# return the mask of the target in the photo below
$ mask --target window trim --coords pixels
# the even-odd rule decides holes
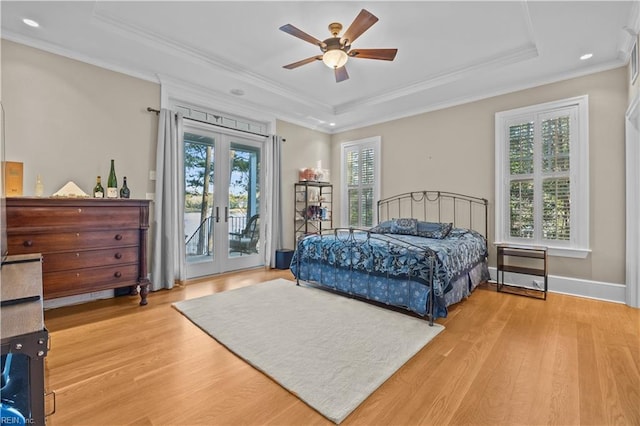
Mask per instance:
[[[560,109],[571,107],[576,109],[577,128],[571,139],[570,175],[571,211],[571,239],[567,244],[557,243],[551,243],[547,240],[534,240],[525,244],[530,245],[547,245],[549,255],[577,258],[586,258],[591,251],[589,247],[589,154],[588,95],[576,97],[555,101],[495,113],[495,198],[496,202],[495,215],[495,244],[504,243],[523,243],[522,239],[516,239],[509,236],[509,192],[508,135],[509,131],[508,126],[513,120],[527,116],[544,114]]]
[[[380,199],[381,157],[381,136],[375,136],[358,140],[344,142],[340,144],[340,157],[341,189],[341,194],[340,199],[341,203],[340,226],[347,227],[349,222],[348,217],[348,190],[346,169],[345,160],[345,151],[356,146],[364,147],[372,144],[374,151],[374,174],[373,197],[373,217],[372,222],[374,225],[378,223],[378,213],[377,204]]]

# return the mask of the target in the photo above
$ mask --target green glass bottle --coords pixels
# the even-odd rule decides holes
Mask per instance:
[[[126,199],[130,198],[130,191],[127,185],[127,180],[126,176],[124,177],[123,178],[123,185],[120,190],[120,198],[126,198]]]
[[[107,184],[107,198],[118,198],[118,189],[117,180],[115,172],[114,160],[112,158],[111,162],[111,166]]]
[[[104,190],[101,184],[101,176],[97,176],[96,184],[93,190],[93,194],[94,198],[104,198]]]

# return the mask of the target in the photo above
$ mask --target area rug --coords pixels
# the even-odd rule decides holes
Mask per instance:
[[[189,300],[177,302],[173,306],[199,327],[247,362],[270,377],[334,423],[340,423],[387,379],[440,332],[445,328],[440,325],[429,326],[427,321],[306,286],[297,286],[292,281],[279,279]]]

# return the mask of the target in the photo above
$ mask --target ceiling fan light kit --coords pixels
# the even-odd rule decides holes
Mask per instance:
[[[340,23],[331,23],[328,27],[332,37],[321,41],[290,24],[283,25],[280,30],[315,45],[319,47],[323,54],[308,58],[283,66],[283,68],[292,69],[321,59],[328,67],[334,69],[336,82],[340,82],[349,78],[345,65],[349,57],[393,61],[398,49],[359,49],[351,50],[351,44],[370,27],[377,22],[378,18],[363,8],[351,25],[340,38],[339,34],[343,27]]]
[[[344,50],[338,49],[329,50],[325,52],[322,58],[323,62],[330,68],[334,69],[339,68],[345,65],[348,59],[348,55]]]

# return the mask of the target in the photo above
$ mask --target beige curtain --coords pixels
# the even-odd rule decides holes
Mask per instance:
[[[265,231],[264,264],[269,266],[275,269],[276,255],[276,250],[281,249],[283,240],[282,231],[281,196],[281,155],[283,138],[275,135],[266,141],[264,158],[265,164],[265,194],[261,198],[265,204],[265,221],[262,221]]]
[[[185,255],[184,221],[183,222],[184,204],[180,199],[181,189],[184,185],[183,158],[183,119],[181,114],[163,108],[159,114],[157,154],[156,152],[156,175],[155,198],[151,247],[152,247],[151,268],[151,289],[156,290],[173,287],[176,280],[183,281],[186,277],[186,273],[184,261]]]

